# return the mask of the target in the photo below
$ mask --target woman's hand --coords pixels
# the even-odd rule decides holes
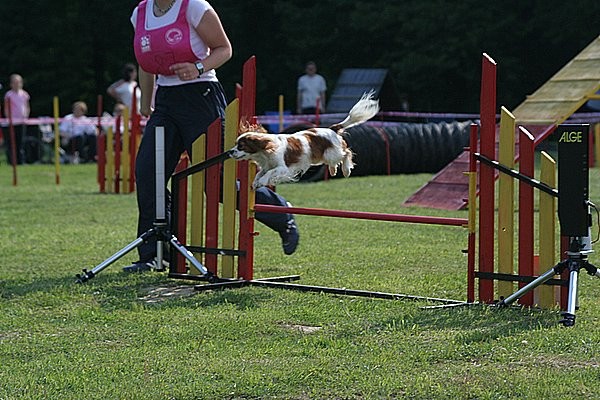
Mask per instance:
[[[151,107],[149,105],[147,106],[141,106],[140,109],[140,114],[145,117],[149,117],[153,111]]]
[[[199,77],[199,72],[194,63],[183,62],[185,63],[177,63],[170,66],[170,70],[179,77],[180,80],[184,81],[193,80]]]

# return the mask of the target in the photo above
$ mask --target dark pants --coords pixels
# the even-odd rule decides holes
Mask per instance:
[[[82,162],[90,162],[95,161],[96,157],[96,145],[97,139],[96,135],[88,134],[84,134],[76,136],[70,138],[68,143],[64,149],[67,153],[73,155],[78,154]]]
[[[155,100],[155,108],[146,125],[136,160],[136,180],[139,217],[138,224],[138,236],[152,228],[155,218],[155,127],[162,126],[165,130],[165,188],[179,161],[181,154],[186,150],[190,155],[193,142],[202,134],[206,132],[210,124],[218,118],[224,118],[226,102],[222,87],[219,82],[201,82],[170,87],[158,87]],[[288,220],[293,219],[290,214],[256,213],[256,219],[274,230],[280,232],[286,230]],[[256,191],[256,203],[286,206],[285,199],[266,188]],[[156,256],[156,241],[148,241],[137,248],[141,260],[144,261]],[[171,208],[167,205],[167,210]]]
[[[16,164],[23,164],[25,159],[25,155],[23,147],[23,138],[26,133],[27,125],[13,125],[14,134],[15,138],[15,144]],[[7,127],[5,136],[6,142],[6,152],[8,164],[11,165],[13,164],[12,150],[12,138],[11,131],[10,127]]]

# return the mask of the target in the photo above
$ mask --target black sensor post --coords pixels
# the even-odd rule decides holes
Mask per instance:
[[[562,235],[572,237],[585,237],[589,235],[589,207],[588,203],[589,195],[589,163],[588,159],[589,147],[589,124],[573,125],[561,125],[557,128],[558,140],[558,182],[559,188],[558,213]]]

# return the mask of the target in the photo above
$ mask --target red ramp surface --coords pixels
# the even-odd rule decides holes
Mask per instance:
[[[440,171],[428,182],[402,204],[408,206],[414,205],[429,208],[449,210],[459,210],[465,207],[467,203],[468,191],[468,176],[463,173],[468,171],[469,163],[469,155],[468,151],[463,151],[459,156]]]

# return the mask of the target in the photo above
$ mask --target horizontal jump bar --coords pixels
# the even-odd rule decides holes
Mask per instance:
[[[516,282],[529,283],[533,281],[539,277],[537,276],[530,276],[498,273],[475,271],[475,277],[484,280],[488,280],[509,281]],[[547,285],[565,286],[569,286],[569,281],[564,279],[550,279],[543,283]]]
[[[557,190],[538,180],[527,176],[498,162],[487,157],[479,153],[474,153],[474,157],[481,162],[506,174],[521,181],[550,195],[558,198],[559,196],[558,190]]]
[[[188,176],[206,169],[216,164],[224,162],[226,159],[230,158],[232,154],[230,150],[229,150],[197,164],[192,165],[181,171],[174,173],[171,178],[176,181],[182,180]]]
[[[333,217],[373,220],[400,222],[429,224],[433,224],[455,226],[466,226],[469,220],[462,218],[454,218],[425,216],[398,214],[393,214],[355,211],[337,210],[314,208],[290,207],[285,207],[260,204],[255,204],[254,209],[257,212],[284,213]]]
[[[419,300],[435,302],[439,302],[447,304],[467,304],[463,301],[450,299],[438,298],[401,294],[397,294],[381,292],[361,290],[357,290],[342,288],[335,288],[319,286],[295,284],[290,283],[265,280],[253,280],[249,282],[254,286],[261,286],[271,288],[278,288],[308,292],[324,293],[360,297],[376,298],[380,299],[395,300],[405,299],[414,300]]]

